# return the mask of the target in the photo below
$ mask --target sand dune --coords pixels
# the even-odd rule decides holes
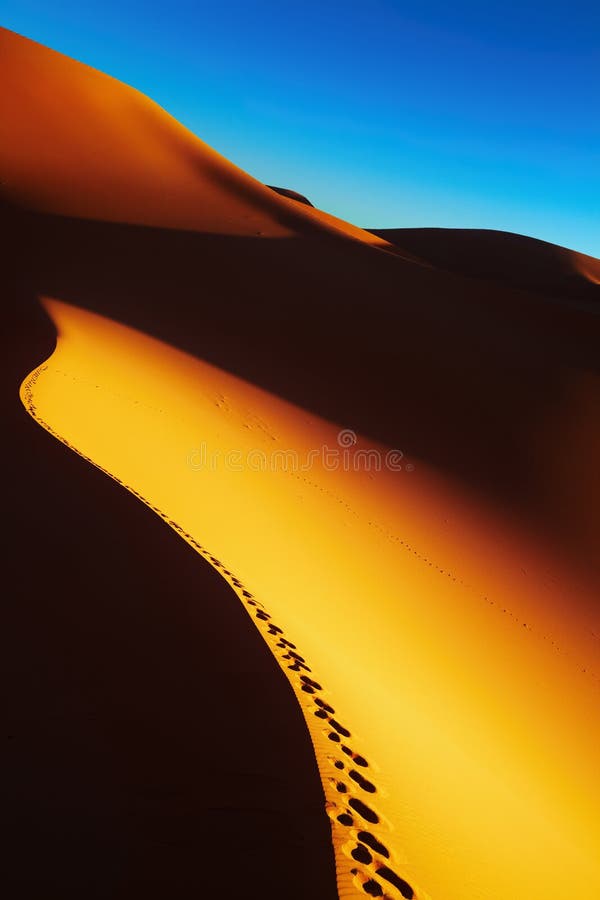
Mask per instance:
[[[311,731],[334,829],[340,896],[352,895],[352,886],[375,881],[388,891],[380,867],[401,886],[399,896],[451,896],[463,893],[499,896],[517,879],[524,896],[558,896],[575,883],[592,898],[598,882],[594,852],[596,731],[592,724],[600,690],[591,598],[586,612],[585,591],[520,535],[508,532],[421,466],[401,472],[330,471],[320,459],[297,471],[285,464],[291,448],[303,465],[313,447],[339,448],[337,429],[219,370],[110,321],[51,300],[46,303],[60,334],[57,351],[23,383],[22,399],[37,420],[140,497],[219,570],[239,594],[293,685]],[[378,855],[360,849],[359,830],[387,851]],[[561,860],[560,868],[546,869],[548,855]],[[351,450],[377,449],[362,441]],[[557,729],[571,740],[556,742]]]
[[[343,231],[374,245],[386,245],[385,241],[344,222],[311,215],[311,207],[304,208],[253,179],[192,134],[156,104],[137,91],[101,73],[3,28],[0,33],[4,80],[0,99],[2,120],[10,123],[10,133],[0,149],[4,198],[30,209],[97,220],[184,229],[215,234],[282,237],[304,232]]]
[[[462,266],[458,275],[424,246],[382,239],[263,186],[219,156],[144,97],[114,80],[10,33],[1,33],[9,75],[0,88],[1,113],[11,127],[0,151],[7,231],[16,284],[10,295],[24,304],[40,296],[58,332],[57,348],[44,363],[38,356],[21,387],[21,401],[35,421],[72,451],[169,525],[193,560],[214,567],[260,634],[280,670],[265,669],[274,710],[285,706],[278,673],[288,679],[310,734],[331,826],[338,897],[486,898],[596,898],[600,893],[597,760],[600,675],[597,602],[591,571],[595,560],[598,506],[591,495],[598,437],[597,322],[587,304],[550,301],[519,272],[511,279]],[[276,777],[314,787],[305,754],[301,774],[290,756]],[[327,897],[330,884],[322,856],[309,897]],[[229,640],[249,650],[248,630],[231,614]],[[248,890],[234,858],[225,897]],[[320,826],[313,809],[302,821],[313,839]],[[282,866],[280,895],[292,889]],[[56,511],[59,528],[75,528]],[[211,602],[224,602],[210,586]]]
[[[548,297],[585,301],[597,307],[600,300],[595,284],[600,283],[600,260],[542,241],[516,234],[490,230],[428,228],[406,229],[373,229],[373,233],[437,267],[462,274],[536,292]]]

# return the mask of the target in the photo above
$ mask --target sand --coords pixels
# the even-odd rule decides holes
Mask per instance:
[[[15,127],[0,153],[17,288],[13,294],[23,307],[39,296],[58,333],[57,348],[33,359],[20,389],[23,406],[55,440],[53,454],[72,457],[70,480],[83,486],[87,469],[155,522],[155,547],[175,541],[197,567],[203,624],[218,604],[228,607],[227,642],[239,642],[266,684],[273,717],[303,715],[313,752],[294,762],[288,747],[262,761],[284,784],[311,791],[294,862],[306,866],[306,842],[322,848],[326,814],[331,822],[330,843],[315,862],[311,885],[294,896],[478,898],[579,896],[591,900],[600,892],[598,833],[598,617],[593,570],[598,507],[591,494],[597,432],[596,323],[589,302],[482,271],[452,272],[426,248],[375,236],[261,185],[209,149],[147,99],[101,74],[4,31],[11,73],[0,94]],[[294,879],[259,815],[249,827],[264,834],[265,896],[292,896]],[[231,662],[216,643],[204,669],[216,707]],[[237,844],[224,889],[231,897],[248,890]],[[217,762],[225,751],[210,715],[199,709],[197,720]],[[194,655],[188,625],[170,618],[170,655],[176,657],[178,626],[185,652]],[[259,743],[267,727],[243,697],[245,727]],[[93,556],[100,566],[116,558],[99,534]],[[285,788],[277,815],[280,829],[296,803]],[[53,521],[63,535],[77,527],[54,503]],[[63,561],[55,569],[50,596],[71,580]],[[124,578],[114,591],[129,601],[136,591]],[[163,615],[169,588],[151,606]],[[192,728],[182,711],[173,729]],[[196,839],[185,859],[203,854]],[[142,548],[130,571],[145,566]],[[256,625],[263,653],[249,636]],[[322,448],[337,452],[336,469]],[[145,620],[138,598],[136,628]],[[294,857],[289,833],[284,858]],[[168,560],[159,570],[169,586]],[[218,588],[205,564],[221,575]],[[53,141],[41,141],[51,122]],[[244,797],[240,784],[227,797]]]
[[[434,266],[465,275],[538,293],[545,297],[597,310],[599,298],[596,286],[600,281],[600,265],[597,259],[547,242],[512,233],[490,230],[429,228],[407,229],[374,229],[373,233]]]

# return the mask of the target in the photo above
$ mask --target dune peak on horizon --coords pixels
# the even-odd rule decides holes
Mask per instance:
[[[300,207],[285,194],[277,193],[224,158],[142,93],[105,74],[6,29],[0,28],[3,79],[0,89],[0,117],[11,126],[0,148],[0,170],[3,176],[2,194],[8,201],[33,210],[65,216],[240,236],[281,238],[300,233],[343,235],[396,252],[387,242],[356,227],[313,210],[310,204]]]

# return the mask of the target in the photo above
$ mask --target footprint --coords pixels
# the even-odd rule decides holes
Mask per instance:
[[[393,870],[386,866],[383,866],[376,869],[377,875],[386,880],[400,891],[403,897],[411,900],[414,896],[414,892],[411,886],[403,879],[399,876]]]
[[[379,816],[368,806],[364,802],[357,798],[351,798],[349,802],[349,806],[364,819],[376,825],[379,821]]]
[[[303,663],[296,661],[293,665],[288,666],[288,670],[289,669],[296,672],[303,670],[307,671],[311,671],[309,667]]]
[[[330,719],[329,724],[340,734],[346,737],[350,737],[351,733],[343,726],[334,719]]]
[[[359,831],[357,835],[358,840],[370,847],[373,851],[386,858],[390,856],[388,849],[373,835],[369,832],[365,831]]]
[[[309,685],[315,689],[321,691],[323,687],[318,683],[307,676],[303,675],[302,674],[301,679],[304,683],[304,684]]]
[[[356,847],[351,850],[351,855],[353,859],[365,865],[369,865],[373,861],[373,857],[367,848],[363,844],[359,843]]]
[[[353,752],[350,748],[343,744],[341,748],[344,753],[352,758],[356,765],[363,767],[368,767],[368,763],[366,759],[362,756]]]
[[[354,823],[352,816],[347,813],[343,813],[337,816],[337,821],[341,824],[347,827],[351,827]]]
[[[277,645],[283,648],[290,648],[294,651],[296,649],[296,645],[284,638],[281,638],[280,642]]]
[[[381,886],[378,882],[373,879],[370,879],[362,884],[362,888],[365,893],[370,896],[377,897],[383,897],[383,890]]]
[[[376,793],[376,788],[372,783],[366,779],[359,773],[354,770],[350,770],[348,774],[350,778],[354,781],[365,791],[371,793]]]

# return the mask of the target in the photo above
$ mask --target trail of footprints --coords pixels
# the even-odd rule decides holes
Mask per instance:
[[[275,624],[263,605],[230,570],[178,524],[159,511],[160,515],[205,558],[224,575],[245,604],[269,643],[282,668],[287,669],[289,678],[294,688],[311,699],[306,698],[309,713],[323,722],[322,734],[335,746],[338,753],[328,754],[328,762],[337,772],[335,777],[329,777],[325,782],[325,793],[337,798],[326,802],[330,818],[348,831],[348,840],[342,847],[343,852],[356,864],[350,868],[356,886],[369,896],[396,900],[400,897],[409,899],[418,897],[415,889],[392,868],[389,849],[369,827],[378,826],[380,832],[384,827],[377,812],[359,794],[374,795],[378,792],[375,784],[359,770],[368,770],[369,765],[365,757],[355,752],[344,740],[352,737],[350,731],[335,718],[336,711],[322,696],[324,690],[321,684],[312,677],[312,670],[294,643],[287,638],[282,628]],[[143,501],[149,502],[138,494]]]
[[[359,794],[374,795],[378,792],[375,784],[361,771],[370,768],[367,760],[344,742],[351,737],[350,731],[335,718],[336,711],[322,696],[324,690],[321,684],[312,677],[312,671],[306,660],[298,651],[297,646],[286,637],[283,629],[276,625],[264,607],[236,576],[177,523],[165,517],[171,526],[177,531],[225,576],[247,607],[265,636],[281,666],[288,670],[293,687],[307,696],[308,712],[323,723],[322,734],[332,742],[338,753],[328,754],[328,761],[337,774],[327,779],[325,785],[326,793],[336,798],[326,802],[331,820],[348,830],[348,840],[342,847],[343,852],[356,864],[350,868],[356,886],[369,896],[393,900],[400,897],[410,900],[418,896],[414,888],[392,868],[389,850],[372,830],[368,830],[370,826],[383,827],[378,814]]]
[[[327,810],[333,824],[347,829],[348,839],[341,849],[354,864],[350,869],[356,887],[369,896],[393,900],[419,898],[418,891],[392,868],[391,853],[382,839],[381,831],[388,830],[375,809],[365,801],[377,794],[377,788],[367,775],[369,764],[365,757],[355,752],[347,742],[352,733],[336,719],[336,710],[321,697],[325,690],[312,676],[312,671],[295,644],[285,637],[283,629],[276,625],[264,607],[235,575],[176,522],[148,499],[62,437],[38,414],[33,398],[33,388],[39,377],[48,367],[45,363],[33,372],[23,386],[23,402],[30,415],[54,437],[138,497],[182,536],[227,579],[249,610],[273,651],[280,665],[289,672],[288,677],[296,691],[309,696],[308,712],[323,723],[322,734],[331,742],[333,752],[326,757],[336,775],[323,780],[327,799]],[[370,526],[382,532],[388,539],[397,543],[424,563],[471,590],[472,586],[437,565],[379,523],[367,522]],[[299,477],[303,481],[326,493],[331,493],[310,479]],[[354,516],[357,512],[340,498],[335,498]],[[503,612],[515,618],[509,609],[503,608]],[[596,679],[596,674],[587,669],[587,674]],[[493,600],[483,597],[489,604],[496,605]],[[551,641],[558,653],[560,648]],[[524,622],[523,627],[532,628]]]
[[[312,677],[312,670],[294,643],[285,636],[283,629],[276,625],[264,607],[234,574],[225,568],[223,564],[175,522],[168,520],[170,525],[185,538],[226,577],[259,624],[281,665],[294,675],[288,675],[295,689],[305,695],[308,712],[323,723],[322,733],[334,746],[337,752],[328,754],[327,760],[337,774],[325,780],[325,793],[336,799],[328,800],[327,807],[331,819],[348,831],[348,840],[341,848],[354,864],[350,870],[356,886],[369,896],[395,900],[400,897],[410,900],[418,896],[414,888],[392,868],[390,851],[370,827],[377,826],[380,832],[384,827],[376,810],[366,802],[366,796],[377,794],[377,788],[364,772],[370,767],[365,757],[355,752],[345,741],[351,738],[351,733],[336,717],[336,711],[323,697],[324,690],[321,684]]]
[[[326,756],[336,775],[323,779],[327,800],[327,811],[333,824],[347,830],[348,839],[341,849],[352,863],[350,870],[355,886],[366,895],[391,900],[418,898],[416,890],[391,867],[391,855],[379,833],[387,829],[377,812],[366,800],[377,794],[377,788],[367,775],[369,764],[365,757],[355,752],[347,742],[352,733],[336,718],[336,710],[323,698],[324,688],[312,677],[312,670],[296,646],[272,620],[264,607],[235,575],[176,522],[144,496],[93,460],[57,433],[37,412],[32,389],[41,374],[48,367],[44,365],[33,372],[23,387],[23,398],[29,414],[55,438],[128,490],[152,509],[185,539],[226,578],[247,607],[270,646],[282,668],[286,669],[292,685],[304,698],[309,713],[322,722],[321,734],[331,742],[334,752]]]

